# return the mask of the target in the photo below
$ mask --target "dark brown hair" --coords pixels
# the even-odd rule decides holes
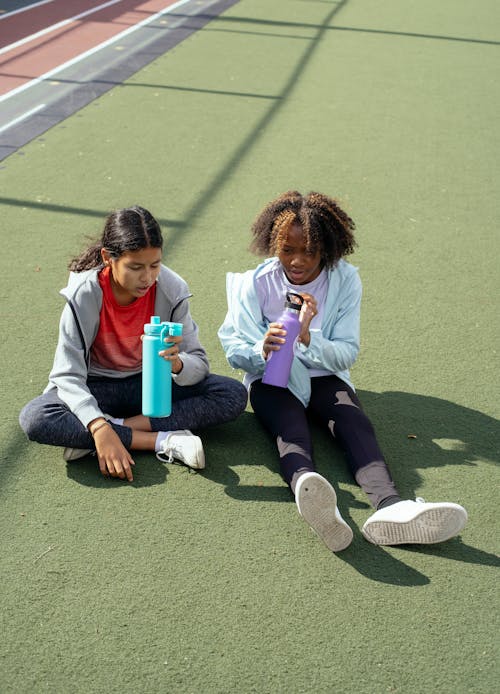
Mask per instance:
[[[286,240],[287,232],[292,224],[297,223],[301,226],[305,237],[306,247],[310,250],[319,250],[324,266],[328,268],[335,266],[339,259],[353,252],[356,243],[353,234],[355,227],[353,220],[341,209],[336,200],[320,193],[314,192],[304,195],[296,191],[288,191],[266,205],[255,221],[252,227],[253,240],[250,249],[258,255],[278,255]]]
[[[132,207],[116,210],[107,217],[101,239],[90,246],[79,256],[72,259],[69,265],[69,269],[75,272],[82,272],[102,265],[101,249],[105,248],[112,258],[119,258],[123,253],[149,247],[158,248],[163,248],[163,239],[159,224],[149,211],[139,206]]]

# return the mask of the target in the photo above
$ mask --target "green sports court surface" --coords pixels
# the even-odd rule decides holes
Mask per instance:
[[[493,0],[241,0],[166,53],[0,162],[2,349],[0,504],[2,539],[0,559],[1,610],[0,689],[1,693],[276,694],[493,693],[500,677],[498,662],[499,262],[499,4]],[[65,465],[59,449],[28,443],[18,425],[18,410],[44,388],[55,348],[67,263],[100,228],[109,210],[137,203],[149,208],[162,223],[166,239],[165,262],[190,282],[193,311],[214,372],[241,377],[228,367],[215,334],[225,314],[225,272],[245,270],[258,262],[248,251],[250,223],[266,202],[287,189],[321,191],[338,197],[357,223],[358,248],[352,259],[363,279],[362,352],[352,375],[403,496],[463,503],[470,519],[461,537],[436,546],[380,548],[366,542],[358,530],[371,512],[340,454],[323,431],[314,430],[316,466],[337,487],[340,511],[354,529],[353,545],[339,555],[330,554],[301,519],[278,472],[274,448],[249,409],[236,422],[202,433],[208,466],[200,475],[139,453],[132,484],[101,477],[94,460]]]

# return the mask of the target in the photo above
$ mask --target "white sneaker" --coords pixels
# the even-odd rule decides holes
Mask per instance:
[[[95,452],[90,449],[81,449],[68,447],[64,449],[63,456],[64,461],[73,461],[84,457]]]
[[[295,490],[295,499],[299,512],[332,552],[337,552],[349,547],[353,537],[352,530],[342,518],[337,508],[337,500],[335,490],[329,482],[316,472],[306,472],[299,477]]]
[[[161,450],[156,453],[156,457],[163,462],[171,463],[175,459],[179,460],[191,468],[196,469],[201,469],[205,468],[205,459],[201,440],[198,436],[194,435],[188,430],[170,431],[161,445]]]
[[[418,544],[429,544],[438,543],[449,539],[460,533],[467,521],[467,511],[461,506],[454,503],[428,503],[418,497],[415,501],[411,500],[401,501],[375,512],[365,523],[362,529],[362,533],[367,540],[377,545]]]

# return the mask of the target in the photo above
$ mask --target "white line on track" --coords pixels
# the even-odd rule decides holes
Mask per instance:
[[[2,20],[17,14],[30,10],[42,5],[47,4],[55,0],[39,0],[41,1],[26,6],[15,10],[9,11],[7,13],[0,16],[0,20]]]
[[[179,0],[179,1],[158,12],[150,17],[141,21],[91,49],[62,64],[38,77],[6,93],[0,97],[0,103],[36,85],[63,70],[119,40],[143,26],[154,21],[165,14],[190,1],[191,0]]]
[[[123,1],[124,0],[109,0],[108,2],[101,4],[74,16],[61,21],[55,24],[49,26],[37,32],[4,47],[0,51],[0,55],[32,41],[69,24],[108,7]]]
[[[40,104],[32,109],[28,111],[1,127],[0,128],[0,134],[7,130],[11,127],[15,125],[24,120],[35,113],[45,108],[46,104]]]

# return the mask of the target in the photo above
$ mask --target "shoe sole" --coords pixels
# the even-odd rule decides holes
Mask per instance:
[[[311,477],[300,486],[297,504],[300,512],[304,519],[332,552],[337,552],[346,548],[351,544],[353,537],[352,529],[345,523],[339,521],[335,513],[337,502],[335,490],[329,485],[327,481],[319,477]]]
[[[468,518],[462,509],[450,507],[438,507],[429,509],[424,509],[409,520],[404,522],[388,521],[373,521],[366,527],[361,528],[363,536],[375,545],[421,544],[433,544],[445,541],[457,535],[463,528]]]
[[[205,457],[201,439],[198,438],[196,449],[195,460],[195,465],[190,465],[191,468],[200,470],[205,468]]]
[[[201,440],[196,443],[196,448],[194,464],[190,464],[181,459],[181,463],[192,469],[200,470],[205,468],[205,458]]]
[[[203,452],[202,451],[201,456],[197,455],[196,460],[196,464],[194,465],[189,465],[186,463],[184,463],[186,466],[191,468],[192,469],[200,470],[205,468],[205,461]]]
[[[201,457],[197,454],[196,460],[193,464],[189,464],[180,458],[173,457],[170,459],[162,454],[156,454],[157,459],[164,463],[171,464],[181,465],[189,468],[195,470],[200,470],[205,469],[205,461],[203,451]]]
[[[73,461],[84,457],[90,455],[93,451],[89,449],[85,449],[65,448],[63,454],[63,459],[67,462]]]

